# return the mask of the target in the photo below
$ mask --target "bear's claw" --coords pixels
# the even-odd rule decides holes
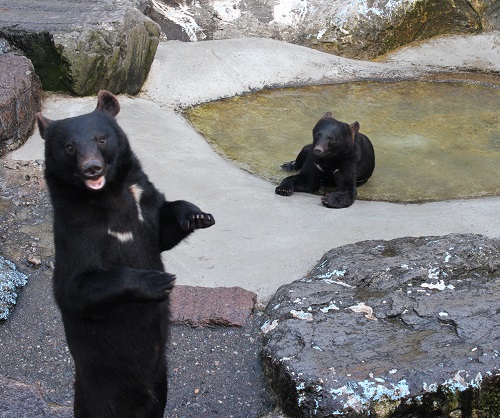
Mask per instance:
[[[188,218],[185,223],[185,229],[191,231],[197,229],[202,229],[207,228],[215,224],[215,218],[210,214],[202,212],[199,213],[191,214]]]
[[[294,192],[292,188],[279,186],[277,188],[276,186],[275,192],[276,194],[284,196],[291,196]]]

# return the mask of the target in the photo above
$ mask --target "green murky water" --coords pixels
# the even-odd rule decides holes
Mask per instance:
[[[325,112],[331,111],[336,119],[351,123],[357,120],[361,126],[360,131],[370,138],[375,148],[376,160],[375,172],[369,181],[358,189],[358,199],[404,202],[416,202],[485,196],[500,194],[500,86],[475,84],[462,82],[438,82],[406,81],[402,82],[363,82],[269,90],[205,104],[188,110],[187,117],[217,151],[244,169],[277,183],[289,174],[279,169],[282,162],[293,160],[304,144],[312,141],[312,127]]]

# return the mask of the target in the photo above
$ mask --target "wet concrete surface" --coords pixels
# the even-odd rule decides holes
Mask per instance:
[[[271,396],[271,392],[263,375],[260,355],[262,343],[260,330],[261,318],[260,314],[248,321],[246,326],[242,328],[213,327],[197,329],[181,326],[173,326],[169,350],[169,395],[167,405],[167,417],[199,417],[214,418],[218,417],[237,418],[261,417],[273,411],[275,406]]]

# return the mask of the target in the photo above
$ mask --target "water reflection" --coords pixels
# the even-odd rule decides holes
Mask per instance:
[[[331,111],[336,119],[350,123],[358,120],[361,125],[360,131],[371,139],[376,151],[376,169],[368,183],[358,189],[358,199],[415,202],[495,195],[500,194],[500,86],[457,82],[406,81],[402,82],[364,82],[268,90],[201,105],[187,111],[187,117],[217,151],[246,170],[277,183],[288,175],[279,168],[282,163],[293,159],[303,146],[312,141],[311,131],[318,119],[327,111]],[[270,184],[270,194],[275,190]]]

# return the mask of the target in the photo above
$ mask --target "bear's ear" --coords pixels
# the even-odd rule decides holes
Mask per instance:
[[[43,116],[44,115],[40,112],[36,113],[36,114],[39,131],[40,134],[43,139],[46,139],[45,135],[46,133],[47,128],[50,123],[53,121]]]
[[[349,130],[351,134],[352,141],[354,142],[356,134],[357,134],[360,128],[360,125],[358,121],[357,121],[348,126]]]
[[[114,117],[118,114],[120,110],[120,106],[117,98],[113,94],[106,90],[100,90],[98,94],[98,101],[96,109],[100,110],[109,115]]]
[[[331,118],[333,117],[331,112],[326,112],[323,117],[324,118]]]

